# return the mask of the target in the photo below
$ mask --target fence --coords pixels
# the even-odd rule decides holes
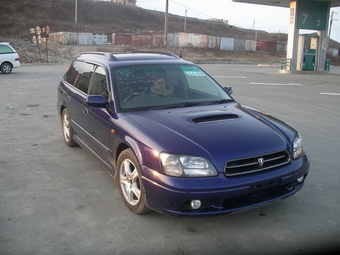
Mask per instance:
[[[287,49],[287,43],[275,42],[263,40],[250,40],[230,38],[211,36],[201,34],[185,33],[169,33],[167,36],[167,46],[175,48],[184,48],[188,47],[195,48],[203,48],[218,49],[222,51],[235,51],[239,52],[250,51],[259,51],[270,52],[285,53]],[[59,32],[57,33],[50,33],[50,40],[59,42],[62,44],[72,44],[95,45],[103,45],[109,43],[115,45],[125,45],[141,47],[164,47],[164,34],[155,33],[141,34],[112,33],[107,35],[99,35],[88,33],[81,33]],[[335,49],[331,51],[334,56],[340,51]]]

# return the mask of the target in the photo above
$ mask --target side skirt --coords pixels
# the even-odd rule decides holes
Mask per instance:
[[[94,151],[75,134],[74,134],[73,138],[77,143],[79,145],[85,150],[95,156],[98,161],[103,165],[106,170],[111,176],[115,181],[116,179],[116,172],[114,168],[105,161]]]

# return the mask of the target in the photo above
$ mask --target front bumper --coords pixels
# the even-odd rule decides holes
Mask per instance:
[[[277,169],[245,176],[227,178],[222,174],[216,177],[204,178],[176,178],[162,175],[150,169],[143,167],[143,182],[146,193],[148,207],[154,210],[164,214],[179,216],[210,216],[230,213],[259,206],[289,197],[301,189],[309,170],[310,162],[308,157],[305,155],[297,160],[283,167]],[[195,210],[191,208],[190,203],[193,200],[200,200],[202,204],[200,208]],[[302,181],[298,181],[299,177],[304,177]]]

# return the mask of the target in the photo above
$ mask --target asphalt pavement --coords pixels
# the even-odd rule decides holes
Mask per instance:
[[[0,74],[0,226],[0,254],[174,254],[178,255],[207,254],[323,254],[340,247],[340,153],[340,68],[331,67],[331,72],[319,73],[279,74],[279,66],[235,65],[202,65],[211,75],[223,85],[232,86],[234,98],[239,102],[276,116],[299,130],[304,140],[305,149],[311,160],[311,168],[304,187],[294,196],[272,204],[233,214],[204,218],[181,218],[166,216],[153,212],[143,215],[135,215],[126,208],[120,197],[117,184],[93,157],[81,148],[67,148],[63,141],[56,106],[57,86],[68,64],[38,64],[34,65],[23,65],[8,75]]]

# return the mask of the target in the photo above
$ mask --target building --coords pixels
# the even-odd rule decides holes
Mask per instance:
[[[136,6],[136,4],[137,0],[115,0],[115,3],[124,4],[126,4]]]
[[[112,2],[120,4],[126,4],[134,6],[136,6],[136,4],[137,0],[93,0],[96,1],[105,1]]]

